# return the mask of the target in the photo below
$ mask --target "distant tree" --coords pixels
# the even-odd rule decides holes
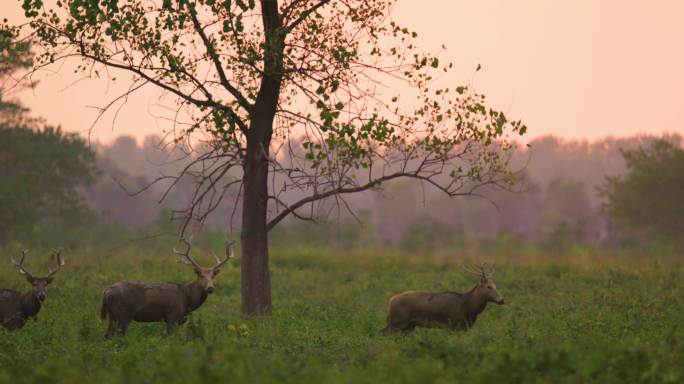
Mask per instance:
[[[0,244],[4,244],[12,230],[17,234],[31,232],[37,224],[48,222],[56,224],[76,223],[90,212],[84,205],[77,188],[93,181],[96,172],[94,155],[83,140],[74,134],[67,134],[56,128],[42,125],[39,120],[31,117],[27,109],[7,96],[22,83],[17,73],[33,64],[28,44],[16,42],[16,29],[0,30]]]
[[[7,235],[13,231],[22,237],[31,232],[36,225],[42,223],[51,223],[55,225],[72,225],[84,221],[89,212],[77,190],[78,187],[92,182],[96,173],[94,155],[83,140],[74,134],[67,134],[56,128],[48,127],[37,129],[0,125],[0,243],[7,241]]]
[[[29,68],[33,65],[33,56],[30,50],[30,45],[25,41],[19,41],[17,38],[20,29],[8,27],[0,30],[0,124],[27,124],[32,121],[27,114],[27,109],[21,105],[18,101],[12,98],[16,91],[27,85],[22,79],[20,72]]]
[[[484,97],[465,86],[436,88],[433,81],[453,66],[418,50],[415,41],[417,34],[392,22],[391,13],[395,0],[161,0],[77,0],[52,2],[50,6],[39,0],[20,0],[41,55],[37,68],[77,56],[84,60],[78,69],[87,76],[132,75],[129,89],[107,106],[125,102],[130,93],[148,85],[157,87],[175,99],[177,112],[171,116],[178,143],[195,134],[195,140],[205,140],[208,153],[199,154],[196,168],[188,167],[178,178],[189,172],[198,185],[180,230],[182,236],[190,220],[204,220],[231,190],[241,197],[242,285],[242,312],[253,316],[271,313],[271,293],[267,232],[289,215],[311,220],[312,204],[328,198],[346,207],[344,195],[376,188],[390,179],[409,178],[430,185],[453,197],[471,194],[480,186],[496,183],[507,185],[512,179],[507,164],[511,148],[508,138],[527,129],[518,121],[510,121],[503,113],[484,106]],[[286,192],[296,189],[305,193],[287,201]],[[402,94],[392,84],[402,84],[413,91]],[[235,169],[240,176],[236,179],[230,173]]]
[[[664,140],[657,140],[649,145],[622,152],[627,168],[627,173],[623,176],[607,178],[603,193],[607,197],[606,210],[619,226],[625,229],[645,233],[653,237],[665,237],[684,242],[684,205],[682,201],[684,194],[684,151],[679,144]]]

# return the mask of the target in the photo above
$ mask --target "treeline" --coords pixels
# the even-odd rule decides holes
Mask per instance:
[[[348,201],[354,209],[354,215],[339,207],[319,206],[320,218],[316,224],[291,220],[275,232],[273,242],[319,243],[343,246],[374,243],[398,245],[408,250],[460,246],[467,247],[468,242],[480,242],[500,238],[511,238],[561,250],[577,243],[596,245],[619,245],[625,242],[624,232],[605,208],[608,179],[624,175],[627,169],[623,151],[649,146],[659,138],[654,137],[610,138],[594,142],[565,140],[550,136],[536,139],[518,150],[512,163],[519,171],[520,183],[511,192],[492,188],[480,191],[479,195],[450,199],[428,186],[409,182],[390,183],[381,191],[371,191],[354,196]],[[165,150],[159,137],[151,136],[138,143],[132,137],[121,137],[110,144],[96,145],[97,162],[103,177],[84,190],[89,204],[109,221],[130,228],[141,228],[157,222],[171,211],[183,209],[194,190],[194,183],[190,178],[180,180],[163,203],[158,202],[171,181],[162,182],[146,189],[152,181],[165,175],[175,175],[186,162],[185,153],[180,149]],[[226,202],[211,215],[206,225],[210,228],[226,228],[235,202],[228,197]],[[679,145],[681,137],[668,135],[665,140]],[[140,190],[145,191],[132,198],[129,194]],[[239,230],[239,223],[232,223],[235,230]]]
[[[409,182],[388,183],[383,190],[358,194],[347,200],[354,213],[333,204],[317,205],[317,223],[302,222],[293,218],[275,230],[271,238],[274,244],[304,244],[343,247],[392,245],[411,251],[454,249],[478,251],[485,247],[515,248],[530,244],[555,252],[563,252],[579,245],[622,246],[648,239],[666,240],[684,237],[678,199],[684,184],[678,177],[682,172],[680,136],[660,138],[641,136],[592,142],[568,141],[553,137],[542,137],[520,147],[511,163],[519,172],[520,183],[511,192],[492,188],[479,191],[479,195],[450,199],[428,186]],[[173,212],[185,210],[197,186],[190,175],[173,179],[190,159],[182,147],[164,147],[159,137],[149,136],[140,143],[130,137],[121,137],[109,144],[89,145],[79,137],[41,123],[21,124],[4,122],[0,127],[1,182],[3,215],[0,225],[0,242],[39,239],[47,244],[58,242],[70,246],[78,243],[111,242],[173,234],[177,229],[177,222],[172,222]],[[226,196],[224,201],[208,218],[202,230],[223,231],[232,227],[234,237],[239,233],[239,222],[230,222],[238,196]],[[172,183],[170,193],[160,202]]]
[[[669,240],[683,238],[679,197],[684,184],[677,175],[684,175],[680,136],[660,138],[642,136],[582,143],[546,136],[520,147],[511,163],[519,172],[520,183],[511,191],[492,188],[481,190],[478,195],[452,199],[427,186],[411,182],[388,183],[383,190],[360,193],[348,199],[352,212],[330,202],[317,205],[317,223],[303,222],[293,218],[274,230],[271,243],[326,245],[339,247],[396,245],[408,251],[451,249],[478,251],[485,247],[514,248],[530,244],[555,252],[563,252],[579,245],[621,246],[647,239]],[[171,239],[179,223],[171,221],[174,211],[184,211],[196,190],[196,183],[189,174],[179,179],[174,178],[190,159],[182,147],[164,147],[159,137],[149,136],[140,143],[130,137],[121,137],[109,144],[95,144],[89,147],[83,139],[42,123],[21,124],[4,122],[0,126],[0,181],[2,216],[0,223],[0,243],[34,241],[38,239],[46,244],[119,243],[127,239],[152,237],[167,234]],[[230,227],[236,237],[240,222],[230,221],[239,205],[237,196],[229,196],[205,221],[202,230],[224,231]],[[169,194],[160,202],[172,183]],[[655,203],[647,199],[656,195]],[[637,180],[625,179],[632,174]]]

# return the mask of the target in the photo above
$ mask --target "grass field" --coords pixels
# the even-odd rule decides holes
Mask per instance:
[[[150,281],[189,281],[194,277],[188,268],[175,263],[170,255],[139,256],[145,252],[129,249],[106,258],[87,252],[67,256],[67,265],[59,274],[37,319],[16,333],[0,329],[0,382],[132,383],[143,382],[185,383],[200,382],[304,382],[327,383],[534,382],[563,383],[684,382],[684,288],[681,261],[638,261],[613,258],[598,261],[550,260],[499,261],[496,283],[508,304],[488,307],[471,331],[453,333],[439,329],[418,329],[410,335],[381,335],[388,296],[409,289],[466,291],[475,283],[452,261],[420,259],[389,255],[371,256],[381,252],[369,251],[346,254],[314,249],[272,250],[273,316],[263,319],[243,319],[239,313],[239,260],[233,260],[216,280],[217,292],[172,335],[167,335],[163,324],[133,324],[124,338],[103,341],[106,326],[99,318],[101,289],[123,279]],[[1,287],[25,289],[29,287],[6,262],[0,268]]]

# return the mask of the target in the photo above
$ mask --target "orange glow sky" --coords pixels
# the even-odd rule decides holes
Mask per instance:
[[[461,83],[473,81],[476,90],[487,95],[491,105],[525,121],[529,128],[528,140],[541,135],[553,134],[573,139],[631,135],[639,133],[684,133],[684,21],[684,1],[672,0],[649,1],[637,0],[578,0],[566,1],[544,0],[399,0],[393,18],[419,33],[419,42],[423,50],[438,51],[443,42],[449,49],[440,58],[454,62],[458,77],[451,80]],[[41,77],[39,86],[34,90],[21,94],[21,98],[36,114],[71,131],[86,132],[97,114],[91,105],[102,105],[126,84],[111,85],[104,81],[84,81],[71,85],[77,78],[64,69],[56,74]],[[139,138],[159,132],[157,92],[152,87],[134,97],[119,114],[116,123],[112,127],[112,114],[108,115],[94,128],[93,139],[106,142],[121,134],[129,134]],[[0,14],[14,22],[21,22],[20,1],[2,0]],[[484,67],[479,73],[474,71],[478,63]]]

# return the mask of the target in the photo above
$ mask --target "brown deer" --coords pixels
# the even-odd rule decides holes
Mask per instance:
[[[452,330],[461,329],[465,330],[473,326],[478,316],[485,308],[488,302],[504,304],[504,299],[497,290],[493,278],[495,268],[494,264],[489,272],[485,272],[485,265],[479,265],[476,270],[464,267],[466,271],[475,275],[480,279],[478,284],[466,293],[449,292],[437,293],[418,291],[409,291],[392,296],[389,301],[387,312],[387,324],[383,332],[398,331],[410,332],[417,326],[444,326]]]
[[[186,321],[188,315],[203,304],[210,293],[214,292],[214,285],[213,280],[220,271],[220,267],[233,257],[232,242],[226,244],[225,257],[222,261],[214,254],[217,263],[211,268],[202,268],[189,254],[191,247],[190,241],[180,240],[187,246],[186,251],[180,252],[174,248],[174,253],[178,255],[178,262],[191,266],[196,276],[194,281],[186,284],[168,283],[120,282],[113,285],[103,291],[102,304],[100,313],[102,320],[109,319],[109,325],[105,336],[108,340],[118,332],[124,336],[131,321],[144,322],[166,322],[168,333]]]
[[[46,298],[46,293],[48,285],[52,283],[55,275],[64,264],[64,260],[61,257],[61,250],[52,249],[52,258],[56,260],[56,265],[54,269],[49,269],[47,277],[35,277],[25,269],[24,262],[28,251],[23,249],[21,259],[18,263],[12,256],[11,261],[19,270],[20,274],[24,275],[26,279],[32,286],[32,290],[25,293],[10,289],[0,289],[0,324],[6,328],[11,329],[19,329],[23,327],[28,319],[32,317],[35,318],[40,310],[42,303]]]

